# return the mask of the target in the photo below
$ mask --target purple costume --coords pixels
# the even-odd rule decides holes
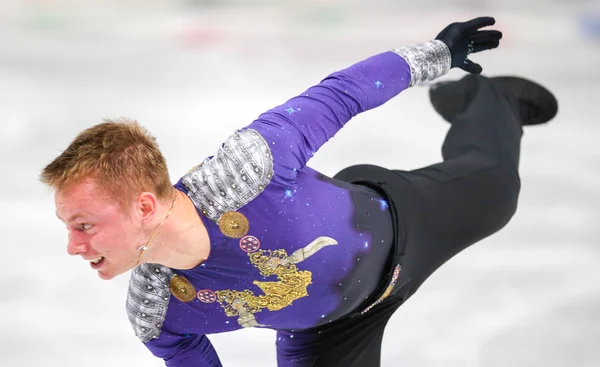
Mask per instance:
[[[260,327],[278,330],[277,350],[299,347],[293,339],[293,331],[312,328],[334,321],[360,308],[368,312],[366,301],[381,285],[383,273],[393,245],[392,222],[386,201],[374,190],[331,179],[307,167],[307,161],[355,115],[381,105],[412,85],[438,77],[449,70],[449,53],[445,46],[435,41],[425,44],[382,53],[332,74],[300,95],[264,113],[249,125],[237,131],[210,157],[179,180],[175,187],[188,195],[194,203],[210,237],[210,257],[194,269],[184,271],[153,264],[143,264],[132,271],[126,309],[136,334],[155,356],[163,358],[168,366],[220,366],[220,361],[207,336],[248,327]],[[289,362],[279,358],[280,366]]]

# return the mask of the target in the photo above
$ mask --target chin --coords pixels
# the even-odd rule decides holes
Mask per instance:
[[[116,277],[132,269],[130,269],[126,267],[118,269],[116,269],[110,266],[106,267],[98,270],[98,275],[101,279],[106,280],[111,280]]]
[[[113,269],[109,269],[98,270],[98,275],[101,279],[106,280],[110,280],[123,273],[125,272],[121,271],[116,271]]]
[[[113,279],[116,275],[112,273],[104,271],[98,271],[98,275],[101,279],[105,280],[109,280]]]

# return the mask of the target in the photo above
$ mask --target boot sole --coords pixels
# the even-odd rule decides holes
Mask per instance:
[[[498,86],[508,91],[518,98],[520,102],[525,104],[535,109],[533,116],[523,116],[523,125],[533,125],[545,123],[553,119],[556,115],[558,111],[558,103],[554,95],[548,89],[537,83],[520,77],[506,76],[492,77],[489,79],[495,81]],[[429,91],[429,95],[431,103],[437,113],[446,121],[452,122],[453,118],[463,112],[466,102],[465,91],[459,88],[469,88],[469,86],[460,84],[467,83],[468,78],[472,75],[468,75],[459,81],[443,82],[435,84]]]
[[[533,81],[521,77],[505,76],[489,78],[496,82],[502,87],[514,94],[518,98],[521,103],[524,103],[535,109],[535,115],[525,117],[522,125],[534,125],[546,123],[554,118],[558,112],[558,102],[553,93],[543,86]]]

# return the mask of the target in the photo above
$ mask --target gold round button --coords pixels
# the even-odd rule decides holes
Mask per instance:
[[[176,298],[185,303],[190,302],[195,299],[196,295],[196,291],[194,287],[185,277],[176,275],[171,279],[169,288],[171,292]]]
[[[233,238],[240,238],[244,236],[248,233],[249,228],[249,224],[248,220],[242,213],[236,212],[226,212],[220,219],[218,223],[220,229],[223,234],[228,237]]]

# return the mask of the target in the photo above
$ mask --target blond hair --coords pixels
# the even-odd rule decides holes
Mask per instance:
[[[123,118],[116,120],[107,120],[83,131],[74,139],[64,152],[42,170],[40,179],[43,183],[56,190],[60,190],[89,178],[93,179],[105,194],[116,201],[125,209],[129,206],[138,194],[144,191],[153,192],[161,201],[171,197],[173,193],[165,158],[162,154],[154,137],[136,121]]]

